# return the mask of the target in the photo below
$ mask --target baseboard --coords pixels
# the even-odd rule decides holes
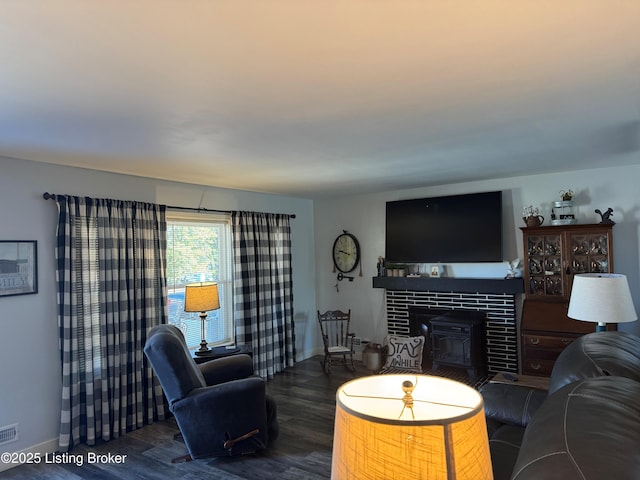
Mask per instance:
[[[317,355],[323,355],[325,350],[321,347],[318,348],[313,349],[309,350],[306,350],[302,352],[298,351],[296,355],[296,361],[299,362],[307,359]]]
[[[43,458],[46,454],[58,451],[59,439],[55,438],[41,443],[37,445],[15,452],[9,452],[20,454],[16,456],[19,458],[25,457],[25,464],[27,459],[37,456]],[[23,463],[10,463],[0,462],[0,472],[2,472],[21,465]]]

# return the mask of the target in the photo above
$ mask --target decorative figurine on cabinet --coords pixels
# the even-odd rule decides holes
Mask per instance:
[[[519,278],[523,275],[519,267],[521,263],[521,259],[518,258],[508,262],[508,266],[507,275],[504,277],[507,279]]]
[[[603,214],[601,210],[597,209],[596,208],[595,213],[599,214],[601,218],[601,224],[615,224],[615,222],[609,218],[613,215],[613,210],[612,208],[608,208]]]

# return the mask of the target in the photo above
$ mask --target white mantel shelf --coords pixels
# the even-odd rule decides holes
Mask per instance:
[[[388,290],[422,291],[443,292],[479,293],[498,294],[519,294],[524,293],[524,282],[522,278],[507,279],[493,278],[459,278],[443,277],[439,278],[423,277],[373,277],[373,288],[382,288]]]

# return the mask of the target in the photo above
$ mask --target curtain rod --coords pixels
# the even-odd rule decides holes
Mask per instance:
[[[175,206],[166,206],[167,209],[178,210],[185,210],[198,212],[205,213],[209,212],[210,213],[231,213],[234,211],[228,210],[223,210],[202,208],[198,208]],[[54,201],[56,198],[56,194],[51,194],[46,192],[42,195],[45,200],[53,199]],[[291,218],[296,218],[296,214],[283,214],[288,216]]]

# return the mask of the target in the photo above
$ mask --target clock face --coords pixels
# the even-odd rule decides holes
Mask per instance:
[[[338,236],[335,241],[333,247],[333,258],[334,264],[339,271],[345,273],[350,272],[355,269],[360,259],[360,251],[357,239],[352,235],[348,233],[345,233]]]

